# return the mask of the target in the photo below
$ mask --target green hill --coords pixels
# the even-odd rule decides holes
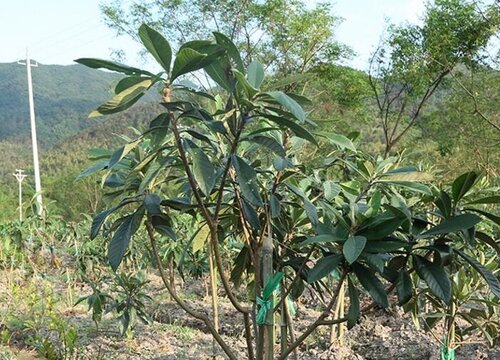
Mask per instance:
[[[63,66],[38,64],[40,66],[32,68],[35,108],[37,123],[37,133],[40,146],[47,148],[67,137],[77,133],[81,130],[95,124],[95,120],[87,119],[87,114],[110,96],[112,85],[121,77],[114,73],[92,70],[80,65]],[[30,129],[26,67],[16,63],[0,63],[0,140],[20,140],[30,135]]]

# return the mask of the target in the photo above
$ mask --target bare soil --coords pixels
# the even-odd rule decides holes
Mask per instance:
[[[79,345],[79,359],[147,359],[154,360],[181,359],[213,359],[213,343],[210,334],[202,323],[189,317],[186,313],[170,300],[157,276],[151,274],[151,282],[148,289],[154,300],[148,307],[153,320],[150,325],[137,324],[132,340],[120,336],[117,323],[111,314],[105,315],[98,333],[85,305],[74,307],[64,301],[57,302],[57,313],[77,329]],[[298,350],[298,359],[373,360],[393,360],[400,359],[417,360],[440,359],[440,346],[430,333],[416,327],[410,318],[398,306],[387,309],[375,309],[363,316],[358,325],[346,332],[342,346],[337,342],[330,344],[330,327],[322,327],[312,334]],[[61,280],[0,274],[0,330],[7,329],[12,333],[8,345],[0,346],[0,359],[39,359],[25,341],[25,333],[12,327],[13,322],[26,305],[12,290],[13,282],[22,287],[24,282],[38,282],[35,287],[40,288],[49,284],[54,297],[67,298],[67,288]],[[221,334],[240,359],[246,359],[246,349],[242,317],[230,305],[226,298],[220,297]],[[183,285],[178,291],[192,307],[211,315],[210,299],[206,295],[205,282],[194,281]],[[466,344],[456,350],[456,360],[480,360],[485,359],[500,360],[500,347],[489,349],[483,342],[482,338],[471,339],[480,343]],[[297,310],[293,320],[296,334],[301,334],[322,309],[314,300],[306,296],[302,303],[295,303]],[[81,295],[86,295],[90,290],[86,287],[76,286],[72,295],[73,303]],[[219,349],[217,359],[225,359],[223,353]],[[442,332],[437,328],[435,336],[441,338]],[[276,340],[276,351],[279,352],[279,339]],[[8,351],[13,356],[7,358]],[[295,353],[289,359],[295,359]]]

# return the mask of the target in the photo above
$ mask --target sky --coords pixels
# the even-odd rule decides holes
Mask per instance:
[[[42,64],[72,64],[73,60],[82,57],[92,57],[109,59],[112,50],[122,50],[126,52],[129,65],[141,65],[141,59],[136,55],[140,46],[126,37],[117,37],[115,32],[105,26],[98,6],[104,0],[0,0],[0,62],[13,62],[26,57],[26,49],[29,49],[30,57]],[[358,54],[344,63],[350,66],[365,70],[370,54],[378,43],[385,26],[387,17],[394,23],[398,24],[408,21],[414,23],[419,21],[424,9],[425,0],[332,0],[334,14],[343,18],[343,22],[336,30],[337,40],[351,47]]]

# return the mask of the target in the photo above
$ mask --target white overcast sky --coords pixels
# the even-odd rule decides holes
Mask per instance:
[[[124,49],[128,55],[129,64],[138,65],[139,60],[134,56],[140,47],[126,37],[117,38],[114,32],[104,25],[99,10],[99,4],[103,0],[0,0],[0,62],[13,62],[25,56],[27,46],[32,57],[43,64],[72,64],[74,59],[81,57],[90,57],[109,58],[112,49]],[[392,22],[398,24],[408,21],[414,23],[419,21],[425,6],[425,0],[333,0],[333,13],[345,19],[336,31],[337,39],[351,47],[358,54],[346,64],[361,69],[366,69],[369,56],[378,42],[386,24],[385,19],[389,18]]]

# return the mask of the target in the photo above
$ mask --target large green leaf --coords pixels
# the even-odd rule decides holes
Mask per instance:
[[[254,208],[244,197],[242,200],[243,206],[244,207],[242,207],[245,219],[247,219],[250,225],[254,230],[258,232],[261,230],[261,226],[258,214],[256,210]]]
[[[257,61],[253,61],[253,62],[249,64],[247,71],[247,79],[251,86],[252,86],[257,89],[259,89],[264,79],[264,69],[261,63]]]
[[[255,171],[251,166],[247,164],[245,160],[233,154],[232,159],[233,165],[236,171],[237,179],[240,189],[244,198],[252,204],[256,206],[263,206],[262,198],[261,198],[259,190],[259,185],[257,179],[257,175]]]
[[[120,112],[128,108],[137,102],[146,92],[151,86],[154,82],[152,78],[145,78],[140,82],[139,82],[134,85],[129,87],[117,94],[104,104],[100,106],[94,111],[90,113],[89,117],[94,117],[111,114],[115,113]]]
[[[233,61],[237,70],[244,73],[244,67],[239,50],[231,40],[226,36],[218,32],[213,32],[214,36],[216,40],[217,44],[221,45],[225,49],[227,54]]]
[[[197,147],[189,147],[188,151],[191,156],[193,164],[193,175],[196,181],[203,193],[207,196],[209,196],[212,190],[215,185],[216,177],[216,170],[214,166],[208,157],[201,148]]]
[[[248,98],[253,98],[258,92],[258,90],[253,87],[248,81],[244,74],[237,70],[233,69],[232,72],[236,78],[239,84],[246,94]]]
[[[107,217],[115,211],[123,206],[132,202],[131,200],[126,200],[115,206],[109,209],[103,211],[96,215],[93,220],[91,226],[90,238],[93,239],[97,236],[99,232]]]
[[[103,160],[103,161],[96,163],[90,167],[85,170],[80,174],[78,176],[76,179],[77,180],[91,175],[106,168],[108,166],[109,162],[109,160]]]
[[[500,299],[500,282],[496,276],[484,266],[476,260],[468,255],[459,250],[455,250],[458,254],[470,264],[476,271],[480,273],[485,280],[489,286],[492,292],[496,297]]]
[[[475,172],[469,172],[461,175],[453,182],[452,187],[452,196],[456,203],[467,193],[477,180],[478,176]]]
[[[147,79],[147,78],[140,76],[130,76],[128,77],[122,78],[116,85],[114,90],[115,94],[118,94],[127,89],[138,84]]]
[[[495,215],[491,213],[477,209],[471,208],[465,208],[464,210],[472,211],[480,214],[484,216],[494,222],[498,225],[500,225],[500,216]]]
[[[244,246],[234,260],[234,264],[231,270],[230,280],[233,282],[236,288],[239,288],[242,282],[243,273],[247,269],[247,265],[249,261],[249,252],[248,247]]]
[[[382,283],[371,270],[357,263],[352,264],[352,268],[361,284],[365,288],[376,303],[385,308],[389,306],[387,294]]]
[[[268,114],[260,114],[265,118],[279,125],[289,129],[297,136],[304,139],[309,141],[318,146],[317,142],[313,135],[306,129],[300,125],[293,121],[285,118]]]
[[[480,231],[476,231],[475,234],[476,239],[477,239],[482,242],[487,244],[490,246],[500,255],[500,243],[485,233]]]
[[[451,283],[449,278],[444,268],[437,264],[431,262],[423,257],[416,255],[413,256],[415,267],[419,276],[426,282],[429,287],[430,291],[436,296],[447,303],[451,300]]]
[[[146,48],[153,56],[156,60],[163,68],[167,73],[170,71],[170,67],[172,54],[171,48],[167,40],[158,32],[147,25],[144,24],[140,26],[138,34],[142,42]]]
[[[433,180],[433,176],[429,173],[421,172],[416,168],[411,166],[406,166],[408,167],[403,167],[390,170],[382,174],[385,180],[396,181],[407,181],[414,182],[425,181],[429,181]]]
[[[326,256],[318,260],[314,267],[308,272],[308,276],[307,280],[309,284],[317,281],[330,274],[334,270],[338,267],[342,259],[342,255],[338,254]]]
[[[435,226],[426,232],[420,235],[421,238],[425,238],[430,237],[437,235],[446,234],[468,229],[473,227],[482,220],[479,216],[472,214],[462,214],[460,215],[454,216],[444,220],[439,224]]]
[[[398,274],[396,281],[396,288],[398,296],[399,301],[399,305],[401,306],[407,303],[411,298],[413,294],[413,285],[412,280],[408,272],[403,268]]]
[[[137,145],[141,142],[141,139],[136,139],[126,144],[115,151],[112,155],[109,161],[108,168],[109,169],[111,169],[133,150],[134,150]]]
[[[404,220],[400,218],[387,218],[382,221],[371,223],[367,226],[362,224],[362,228],[358,231],[357,235],[365,236],[368,240],[373,240],[380,239],[384,238],[390,235],[399,228]]]
[[[198,70],[206,65],[204,61],[208,56],[190,48],[182,48],[177,54],[176,58],[175,58],[171,76],[171,81],[173,81],[180,76],[184,74]]]
[[[203,248],[208,239],[210,234],[210,230],[208,225],[207,224],[203,224],[195,233],[193,236],[192,241],[192,251],[195,253]]]
[[[281,144],[279,142],[272,138],[267,136],[258,135],[244,140],[257,143],[266,147],[277,155],[281,157],[285,157],[286,155],[285,150]]]
[[[332,201],[336,196],[340,194],[341,189],[339,185],[333,181],[329,180],[323,182],[323,189],[325,197],[328,201]]]
[[[161,197],[155,194],[146,194],[144,198],[144,203],[145,207],[149,214],[155,215],[160,214],[162,213],[160,205],[162,200]]]
[[[440,193],[439,197],[435,201],[436,206],[438,207],[442,214],[445,218],[449,218],[451,216],[452,208],[452,203],[451,199],[447,193],[443,191],[440,191]]]
[[[296,119],[302,122],[306,122],[307,118],[305,113],[301,106],[293,99],[284,93],[280,91],[273,91],[265,93],[271,97],[286,109],[292,113]]]
[[[303,191],[297,187],[293,185],[287,183],[287,187],[294,193],[302,199],[304,203],[304,209],[310,221],[313,226],[317,225],[319,221],[318,212],[316,208],[312,202],[311,202]]]
[[[205,68],[206,73],[220,86],[229,92],[233,91],[232,90],[232,78],[231,65],[227,59],[222,58],[217,61],[212,62],[208,65]]]
[[[421,193],[427,195],[431,195],[433,194],[431,189],[427,185],[420,183],[409,181],[398,181],[386,180],[382,178],[376,181],[380,183],[388,184],[404,188],[412,191]]]
[[[497,196],[492,196],[486,197],[472,201],[468,202],[467,205],[476,204],[499,204],[500,202],[500,195],[495,195]]]
[[[354,263],[362,253],[365,247],[367,240],[364,236],[350,236],[344,244],[343,247],[343,253],[345,258],[349,264]]]
[[[309,237],[301,243],[304,245],[309,244],[322,243],[337,242],[341,242],[346,240],[345,238],[336,234],[320,234],[322,235],[312,236],[314,237]]]
[[[119,72],[128,75],[144,75],[153,76],[153,74],[149,72],[136,68],[102,59],[88,58],[81,58],[74,61],[91,68],[98,69],[104,68],[109,70]]]
[[[303,197],[304,207],[306,213],[310,221],[313,226],[317,225],[319,221],[318,212],[316,208],[312,202],[306,197]]]
[[[113,270],[116,271],[121,262],[130,242],[132,235],[136,232],[140,225],[144,212],[144,207],[141,207],[132,214],[125,217],[118,228],[115,232],[108,246],[108,255],[109,263]]]
[[[328,139],[330,143],[338,147],[343,150],[346,149],[356,152],[356,148],[352,141],[348,138],[340,134],[335,133],[331,132],[320,131],[315,133],[319,135]]]
[[[352,278],[348,278],[348,291],[350,302],[350,304],[347,316],[348,321],[347,322],[347,328],[350,329],[356,324],[359,318],[360,314],[360,306],[359,295],[357,290],[351,279]]]

